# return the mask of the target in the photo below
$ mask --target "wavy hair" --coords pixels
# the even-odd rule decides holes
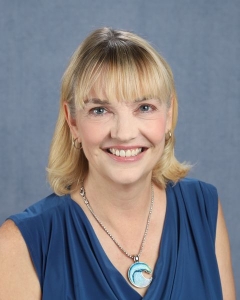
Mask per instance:
[[[71,133],[64,114],[64,102],[68,103],[72,117],[74,117],[76,109],[83,108],[84,103],[93,88],[97,91],[101,87],[106,95],[108,100],[119,99],[126,101],[133,101],[139,98],[156,98],[170,107],[172,101],[173,109],[172,124],[171,129],[172,137],[166,139],[164,151],[159,161],[153,170],[152,178],[155,183],[162,188],[165,188],[167,182],[170,181],[176,182],[187,175],[189,168],[187,164],[178,162],[174,154],[174,145],[175,141],[174,132],[177,123],[178,107],[177,99],[172,72],[168,64],[158,52],[146,41],[142,38],[130,32],[115,30],[108,28],[100,28],[91,33],[80,45],[74,53],[64,74],[62,80],[60,104],[59,114],[51,146],[47,171],[50,184],[56,194],[61,195],[68,193],[77,187],[78,182],[83,180],[88,171],[88,162],[82,149],[80,151],[73,147]]]

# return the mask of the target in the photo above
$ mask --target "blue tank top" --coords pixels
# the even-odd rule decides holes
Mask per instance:
[[[166,190],[167,196],[167,206],[158,259],[154,270],[152,282],[143,298],[129,285],[107,257],[89,221],[80,206],[67,195],[61,197],[54,194],[38,202],[19,214],[10,217],[19,228],[27,245],[41,285],[43,300],[51,300],[55,299],[62,300],[94,299],[105,300],[138,300],[142,299],[149,300],[222,300],[222,294],[219,273],[215,253],[215,240],[218,203],[217,191],[213,186],[196,180],[184,179],[176,184],[168,183]]]

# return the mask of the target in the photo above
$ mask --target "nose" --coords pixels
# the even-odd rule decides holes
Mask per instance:
[[[111,138],[124,142],[132,140],[137,137],[138,132],[138,128],[137,121],[131,113],[122,113],[115,116],[114,122],[111,129]]]

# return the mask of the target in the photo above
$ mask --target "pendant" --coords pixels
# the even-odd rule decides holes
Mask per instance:
[[[135,262],[131,265],[128,271],[128,278],[129,280],[132,285],[138,288],[143,288],[149,286],[152,281],[152,276],[151,278],[147,278],[143,276],[142,272],[147,272],[145,273],[151,274],[152,272],[151,268],[146,264],[142,262],[139,262],[139,259],[137,255],[134,259]]]

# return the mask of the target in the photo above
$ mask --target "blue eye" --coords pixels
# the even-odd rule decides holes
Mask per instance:
[[[148,112],[153,110],[152,106],[147,104],[144,104],[139,107],[140,111],[144,112]]]
[[[102,115],[106,113],[107,112],[105,108],[101,107],[96,107],[90,110],[91,115],[92,114],[97,115]]]

